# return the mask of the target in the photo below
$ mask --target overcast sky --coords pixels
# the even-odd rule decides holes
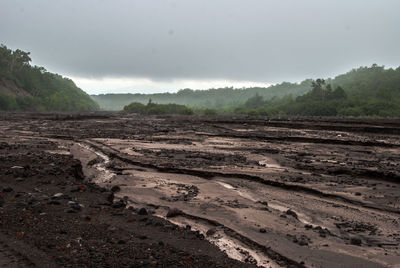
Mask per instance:
[[[121,92],[154,92],[173,91],[187,87],[198,89],[222,86],[245,87],[255,85],[261,86],[284,81],[300,81],[306,78],[330,77],[362,65],[370,65],[375,63],[389,67],[400,66],[400,0],[240,0],[174,0],[139,0],[0,0],[0,42],[11,48],[30,51],[34,64],[43,66],[49,70],[72,78],[81,88],[90,93]]]

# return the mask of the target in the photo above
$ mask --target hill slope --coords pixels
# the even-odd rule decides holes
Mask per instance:
[[[60,75],[48,72],[43,67],[31,66],[30,61],[29,52],[18,50],[12,51],[2,44],[0,47],[0,110],[19,110],[42,111],[86,111],[99,109],[99,105],[91,99],[89,95],[76,86],[73,81]]]
[[[236,108],[235,112],[240,113],[246,113],[264,115],[293,115],[316,116],[368,116],[391,117],[400,117],[400,67],[396,69],[386,69],[381,66],[373,65],[370,67],[362,67],[353,70],[343,75],[339,75],[334,79],[330,79],[326,80],[318,79],[312,83],[310,91],[303,95],[295,98],[291,97],[282,98],[278,98],[271,100],[264,99],[260,96],[255,96],[242,105]]]

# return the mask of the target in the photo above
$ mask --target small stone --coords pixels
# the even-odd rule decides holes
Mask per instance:
[[[63,195],[63,193],[57,193],[53,195],[53,198],[61,198]]]
[[[67,203],[72,209],[77,211],[81,210],[82,206],[79,204],[73,201],[68,201],[68,203]]]
[[[216,233],[216,229],[214,228],[210,228],[206,233],[207,236],[211,236],[215,234]]]
[[[24,169],[24,167],[20,166],[15,166],[11,167],[11,169]]]
[[[7,187],[3,189],[3,192],[8,193],[8,192],[12,192],[13,190],[13,188],[9,187]]]
[[[148,213],[146,209],[147,208],[140,208],[138,212],[138,215],[148,215]]]
[[[298,216],[297,213],[290,209],[286,211],[286,214],[291,216],[298,220]]]
[[[259,231],[261,233],[266,233],[266,229],[264,228],[260,228]]]
[[[359,238],[354,237],[350,239],[350,244],[360,246],[362,244],[362,240]]]
[[[113,226],[111,226],[107,228],[108,231],[113,232],[117,230],[117,228]]]
[[[126,206],[125,201],[124,203],[121,199],[120,201],[116,202],[111,205],[112,208],[125,208]]]
[[[30,195],[32,196],[28,197],[26,201],[29,202],[27,203],[31,205],[37,202],[38,200],[34,195]]]
[[[110,192],[112,193],[108,193],[106,197],[106,200],[111,203],[113,203],[114,199],[114,193]]]
[[[166,216],[168,218],[170,218],[175,217],[183,214],[183,212],[181,210],[174,208],[171,209],[170,208]]]
[[[307,246],[308,244],[309,243],[305,240],[302,239],[297,243],[301,246]]]
[[[83,185],[77,185],[77,190],[82,192],[86,191],[86,187]]]
[[[311,229],[314,227],[310,224],[307,224],[303,227],[306,229]]]
[[[116,185],[111,188],[111,192],[116,193],[114,192],[118,192],[122,189],[117,185]]]

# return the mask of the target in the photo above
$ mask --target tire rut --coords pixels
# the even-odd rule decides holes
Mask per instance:
[[[105,144],[100,142],[86,141],[81,141],[112,158],[118,159],[123,162],[147,168],[151,168],[164,173],[173,173],[190,175],[199,177],[210,180],[216,177],[232,178],[233,177],[255,182],[258,182],[262,184],[290,191],[301,192],[310,195],[334,201],[338,201],[364,208],[375,210],[381,212],[386,212],[400,215],[400,210],[394,208],[379,206],[380,205],[369,204],[356,200],[347,198],[339,195],[328,193],[312,188],[295,184],[289,184],[272,180],[268,180],[258,176],[240,173],[224,173],[212,171],[208,171],[178,168],[172,167],[160,167],[152,164],[139,162],[122,156],[116,151]],[[94,144],[96,143],[101,145],[101,146]],[[103,146],[107,148],[107,150],[104,149]]]

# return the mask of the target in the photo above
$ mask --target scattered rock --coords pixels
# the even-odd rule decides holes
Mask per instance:
[[[101,157],[97,157],[91,160],[87,163],[87,166],[92,166],[99,163],[103,162],[103,159]]]
[[[111,226],[107,228],[107,231],[113,232],[117,230],[117,228],[113,226]]]
[[[266,201],[257,201],[257,203],[267,206],[268,206],[268,202]]]
[[[286,214],[291,216],[298,220],[298,216],[297,213],[290,209],[286,211]]]
[[[92,217],[90,215],[86,215],[85,217],[84,215],[84,219],[88,221],[90,221]]]
[[[57,193],[53,195],[54,196],[52,197],[57,199],[62,197],[63,195],[63,193]]]
[[[74,177],[78,180],[83,180],[85,179],[84,174],[82,168],[82,166],[80,162],[76,162],[73,166],[74,170],[73,171]]]
[[[20,166],[15,166],[11,167],[11,169],[24,169],[24,167]]]
[[[298,244],[301,246],[307,246],[308,244],[308,242],[306,240],[302,239],[298,241]]]
[[[350,244],[354,245],[361,246],[362,242],[362,240],[360,238],[354,237],[350,239]]]
[[[146,209],[147,208],[143,208],[143,207],[139,209],[138,214],[139,215],[148,215],[148,213]]]
[[[12,192],[13,190],[13,188],[9,187],[7,187],[3,189],[3,192],[8,193],[8,192]]]
[[[183,214],[184,213],[180,210],[176,208],[172,208],[171,210],[170,208],[166,216],[168,218],[170,218],[175,217]]]
[[[115,193],[120,191],[121,190],[120,186],[116,185],[111,188],[111,192]]]
[[[107,201],[111,203],[113,203],[114,199],[114,193],[112,192],[110,193],[108,193],[106,197]]]
[[[77,185],[77,191],[85,192],[86,191],[86,187],[83,185]]]
[[[67,203],[72,209],[76,211],[80,211],[82,207],[79,203],[72,201],[68,201],[68,203]]]
[[[216,233],[216,229],[214,228],[210,228],[206,233],[207,236],[211,236],[215,234]]]
[[[126,203],[122,200],[121,200],[117,202],[116,202],[111,205],[112,208],[124,208],[126,207]]]
[[[307,224],[303,227],[308,230],[313,228],[314,227],[310,224]]]

